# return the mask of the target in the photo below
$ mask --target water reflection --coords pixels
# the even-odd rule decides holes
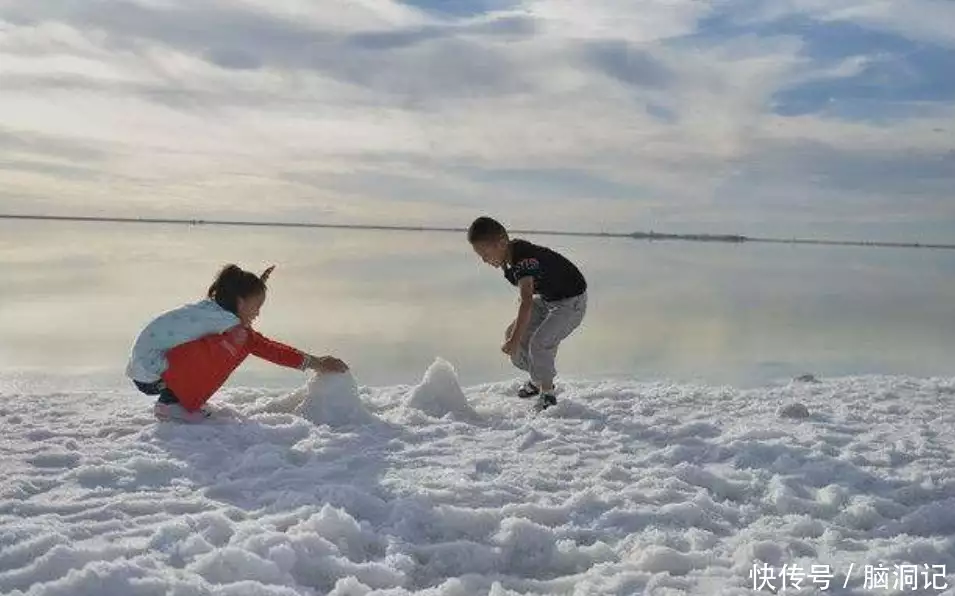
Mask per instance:
[[[515,313],[516,294],[499,273],[480,262],[460,235],[353,231],[179,227],[175,226],[3,222],[0,226],[0,264],[4,286],[0,294],[0,374],[5,380],[62,377],[72,386],[121,385],[127,350],[140,327],[154,314],[201,296],[220,264],[231,261],[255,270],[278,263],[258,329],[271,336],[314,352],[336,353],[351,363],[362,384],[414,383],[437,355],[452,361],[467,385],[516,377],[499,348],[504,329]],[[806,372],[829,375],[882,372],[921,375],[955,375],[955,252],[762,245],[719,245],[544,237],[534,239],[563,251],[578,262],[590,281],[590,310],[583,328],[563,346],[558,363],[564,377],[670,379],[747,386]],[[302,375],[249,359],[233,382],[288,387],[299,384]]]

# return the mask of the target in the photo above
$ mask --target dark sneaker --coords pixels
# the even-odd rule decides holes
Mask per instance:
[[[557,404],[557,400],[554,394],[547,393],[543,393],[540,397],[535,405],[535,409],[538,413],[548,408]]]
[[[525,399],[536,396],[540,393],[540,388],[533,384],[532,382],[528,381],[519,389],[518,393],[518,397]]]

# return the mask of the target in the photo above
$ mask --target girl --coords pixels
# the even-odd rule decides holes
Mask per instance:
[[[154,415],[161,420],[176,419],[191,422],[200,421],[210,414],[202,407],[224,383],[235,369],[251,354],[282,366],[304,370],[311,369],[319,373],[344,372],[349,369],[345,363],[331,356],[316,357],[265,337],[251,328],[266,298],[266,283],[275,266],[269,267],[260,277],[231,264],[222,269],[208,290],[206,299],[171,310],[157,317],[142,330],[133,347],[126,374],[143,394],[159,396],[154,408]]]

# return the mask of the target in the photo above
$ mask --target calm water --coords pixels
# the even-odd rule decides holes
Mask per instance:
[[[516,313],[516,294],[499,273],[478,261],[463,238],[455,234],[0,222],[0,381],[6,386],[35,383],[37,378],[78,389],[122,385],[127,352],[137,332],[154,314],[200,297],[222,263],[234,262],[257,271],[276,262],[269,299],[256,326],[265,334],[315,353],[335,353],[351,363],[360,384],[414,384],[436,356],[452,361],[466,385],[516,377],[499,349],[505,327]],[[955,252],[915,250],[680,243],[649,243],[624,240],[530,237],[554,247],[576,260],[590,280],[590,312],[583,328],[564,345],[557,364],[565,377],[662,379],[751,386],[810,372],[820,375],[902,373],[922,376],[955,374]],[[249,359],[233,382],[289,388],[301,382],[303,375]]]

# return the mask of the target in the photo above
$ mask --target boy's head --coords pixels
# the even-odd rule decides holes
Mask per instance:
[[[489,217],[478,217],[471,225],[468,230],[468,239],[474,250],[482,259],[486,263],[495,267],[501,267],[507,260],[509,240],[507,231],[501,223]]]

